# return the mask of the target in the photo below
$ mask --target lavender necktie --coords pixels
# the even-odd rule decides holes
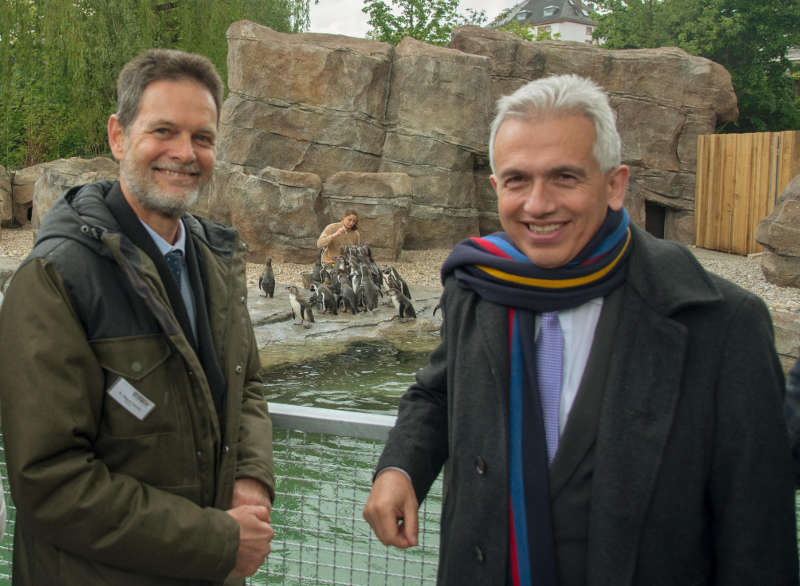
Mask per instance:
[[[543,312],[541,316],[541,325],[539,338],[536,345],[537,363],[537,380],[544,424],[548,456],[548,462],[552,463],[559,442],[559,418],[562,375],[563,338],[557,312]]]

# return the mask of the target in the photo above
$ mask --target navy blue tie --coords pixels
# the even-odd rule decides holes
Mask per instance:
[[[173,250],[164,255],[165,259],[178,287],[180,288],[181,282],[181,274],[183,265],[182,252],[179,250]]]

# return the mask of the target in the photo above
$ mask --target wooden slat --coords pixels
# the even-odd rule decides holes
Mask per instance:
[[[735,140],[734,167],[734,184],[731,213],[732,218],[730,252],[743,255],[748,253],[750,215],[751,211],[751,194],[753,142],[751,134],[738,134]]]
[[[757,224],[771,212],[777,199],[791,179],[800,173],[800,130],[778,133],[758,133],[735,135],[703,135],[698,137],[698,144],[695,201],[695,243],[701,247],[746,255],[763,249],[754,239]]]
[[[747,253],[759,252],[764,249],[755,239],[755,232],[759,221],[768,214],[767,210],[770,203],[767,177],[769,158],[769,138],[768,133],[758,133],[753,135],[753,176],[751,188],[751,201],[748,242]]]
[[[707,198],[709,161],[708,154],[709,137],[706,135],[699,135],[697,143],[697,161],[695,195],[695,244],[701,247],[705,247],[705,241],[707,230],[708,204]]]

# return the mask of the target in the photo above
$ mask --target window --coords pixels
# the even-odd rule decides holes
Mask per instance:
[[[558,13],[560,10],[558,6],[545,6],[543,10],[543,16],[546,17],[550,17]]]

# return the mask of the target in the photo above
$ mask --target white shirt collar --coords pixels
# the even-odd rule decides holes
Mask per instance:
[[[186,238],[184,223],[179,218],[178,229],[178,237],[176,243],[173,245],[168,242],[143,221],[140,218],[139,220],[148,232],[161,253],[165,255],[173,250],[178,250],[185,255],[185,244]]]

